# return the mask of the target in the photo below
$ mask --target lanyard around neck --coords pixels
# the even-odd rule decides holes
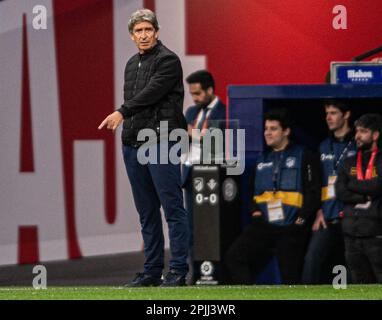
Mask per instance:
[[[349,149],[353,141],[352,139],[351,139],[346,146],[342,151],[337,161],[334,150],[333,141],[331,141],[330,146],[330,151],[334,158],[333,165],[333,173],[337,172],[337,169],[341,161],[346,153]]]
[[[273,161],[274,162],[274,166],[272,174],[273,191],[276,192],[278,189],[278,182],[280,174],[282,162],[283,161],[284,153],[282,150],[279,154],[275,153],[275,157]]]
[[[201,109],[198,114],[198,115],[195,120],[193,126],[194,129],[197,129],[202,130],[207,128],[208,120],[207,113],[209,117],[209,113],[207,112],[211,111],[206,107],[205,109]],[[201,111],[202,113],[202,114],[199,121],[199,115]]]
[[[368,180],[372,179],[372,175],[373,169],[374,164],[378,149],[376,148],[374,149],[373,149],[366,171],[365,175],[363,175],[362,168],[362,152],[360,151],[358,151],[357,160],[357,179],[360,180]]]

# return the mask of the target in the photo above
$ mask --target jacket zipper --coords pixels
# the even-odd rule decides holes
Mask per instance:
[[[134,87],[133,96],[135,95],[137,87],[138,76],[141,65],[141,61],[142,57],[140,55],[139,60],[138,67],[137,69],[135,81]],[[134,116],[135,115],[132,115],[131,120],[131,125],[133,128]]]
[[[141,56],[140,56],[137,70],[136,75],[134,87],[133,96],[135,95],[137,87],[138,76],[141,65]]]

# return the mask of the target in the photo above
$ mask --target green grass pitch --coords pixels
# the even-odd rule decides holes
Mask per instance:
[[[354,299],[361,300],[365,299],[370,300],[382,300],[382,285],[350,285],[345,289],[335,289],[331,286],[327,285],[323,286],[284,286],[193,286],[170,288],[136,288],[114,287],[49,287],[46,289],[37,289],[22,287],[0,287],[0,300],[8,299],[9,300],[63,300],[118,300],[123,299],[134,300],[232,300],[316,300],[343,300]]]

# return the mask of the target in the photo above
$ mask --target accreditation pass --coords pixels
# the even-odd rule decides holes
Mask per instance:
[[[268,217],[269,222],[280,221],[284,220],[284,215],[283,211],[282,202],[280,199],[273,199],[267,203]]]

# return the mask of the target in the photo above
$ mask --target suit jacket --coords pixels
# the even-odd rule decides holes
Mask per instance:
[[[218,103],[213,107],[208,117],[207,128],[210,128],[210,124],[211,120],[226,120],[226,106],[222,103],[220,99],[218,99]],[[193,125],[198,114],[202,107],[195,105],[188,108],[185,115],[186,120],[189,125]],[[192,171],[192,166],[182,165],[182,170],[181,183],[184,188],[191,178],[190,175]]]

